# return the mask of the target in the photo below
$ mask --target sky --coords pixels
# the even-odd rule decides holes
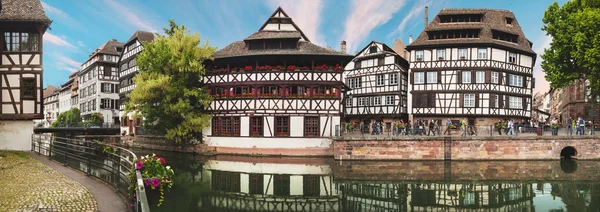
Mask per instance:
[[[277,7],[281,6],[311,41],[319,45],[339,50],[341,41],[346,40],[348,50],[351,54],[359,50],[373,40],[385,43],[391,47],[397,38],[407,44],[410,35],[416,38],[424,28],[424,7],[429,5],[429,21],[443,8],[481,8],[504,9],[513,11],[526,37],[534,43],[533,50],[538,53],[534,74],[536,85],[534,92],[546,92],[549,88],[540,65],[541,60],[540,56],[545,48],[549,47],[552,39],[541,30],[543,13],[555,0],[365,0],[198,0],[129,0],[125,1],[113,0],[41,0],[46,13],[53,21],[50,28],[44,35],[44,86],[52,85],[59,86],[67,81],[69,74],[81,69],[81,65],[94,50],[109,40],[114,39],[124,42],[128,40],[136,30],[142,30],[162,33],[169,19],[175,19],[176,23],[184,25],[193,32],[198,32],[201,38],[220,49],[233,42],[242,40],[259,29]],[[561,5],[568,0],[557,0]]]

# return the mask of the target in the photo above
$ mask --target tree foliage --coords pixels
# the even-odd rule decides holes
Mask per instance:
[[[207,89],[200,85],[205,72],[203,61],[210,58],[217,48],[208,45],[208,40],[201,45],[201,39],[197,33],[193,34],[183,26],[176,25],[174,21],[170,19],[170,28],[165,30],[165,35],[156,35],[154,41],[144,44],[144,50],[136,57],[140,72],[134,78],[136,88],[128,95],[129,100],[126,104],[125,111],[134,113],[134,116],[142,116],[146,118],[144,128],[156,134],[164,134],[168,139],[172,139],[177,142],[188,141],[199,136],[202,129],[209,126],[211,117],[202,110],[209,105],[212,99]]]
[[[575,80],[589,79],[592,96],[598,96],[600,88],[600,0],[571,0],[560,6],[556,2],[549,6],[545,13],[543,20],[544,24],[543,30],[553,38],[552,42],[549,48],[543,52],[541,65],[545,72],[546,78],[550,83],[552,88],[563,88],[571,83]]]
[[[81,123],[80,110],[77,108],[73,108],[61,114],[60,113],[56,120],[51,125],[51,127],[76,127],[80,125]]]

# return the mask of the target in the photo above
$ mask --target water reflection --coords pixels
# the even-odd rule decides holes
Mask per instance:
[[[176,171],[175,182],[162,207],[153,207],[152,211],[600,211],[600,184],[596,183],[600,178],[596,170],[600,166],[600,162],[587,161],[571,162],[549,161],[457,162],[344,162],[315,158],[263,158],[220,156],[205,158],[192,155],[156,152],[164,157]],[[142,150],[136,150],[136,154],[147,153]]]

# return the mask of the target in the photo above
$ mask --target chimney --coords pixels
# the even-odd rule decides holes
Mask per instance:
[[[425,23],[424,28],[427,28],[428,24],[428,6],[425,6],[425,13],[424,11],[425,19]]]
[[[340,43],[341,47],[341,53],[346,54],[346,41],[341,41],[341,45]]]
[[[409,43],[410,45],[413,41],[413,38],[411,34],[409,37]]]

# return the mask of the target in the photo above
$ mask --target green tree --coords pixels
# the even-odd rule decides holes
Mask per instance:
[[[66,127],[70,126],[71,127],[75,127],[79,126],[81,122],[80,111],[78,108],[73,108],[63,113],[59,114],[56,121],[54,121],[51,125],[51,127]]]
[[[545,72],[545,77],[553,88],[563,88],[576,80],[583,80],[587,79],[590,83],[591,97],[597,97],[600,91],[600,0],[572,0],[566,2],[562,7],[556,2],[549,6],[545,13],[543,20],[544,24],[542,29],[553,38],[552,42],[549,48],[544,50],[541,65]],[[594,103],[596,98],[591,98]]]
[[[125,111],[134,113],[135,117],[143,116],[146,120],[144,125],[145,129],[156,134],[164,134],[168,138],[177,142],[188,141],[199,136],[202,129],[209,126],[211,118],[210,114],[206,114],[202,111],[210,104],[212,98],[206,88],[202,86],[201,82],[205,72],[203,61],[209,59],[216,49],[208,44],[208,41],[201,45],[201,39],[197,33],[193,34],[183,26],[179,26],[170,19],[170,28],[165,30],[166,35],[157,35],[153,41],[144,44],[144,50],[136,57],[140,72],[134,78],[136,88],[128,95],[129,100],[126,104]]]

